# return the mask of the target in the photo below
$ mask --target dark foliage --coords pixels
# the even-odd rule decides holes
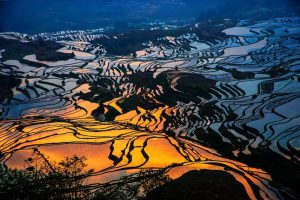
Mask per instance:
[[[23,57],[27,55],[34,54],[36,55],[37,60],[44,61],[51,61],[66,60],[74,57],[73,53],[69,54],[55,51],[57,50],[63,47],[63,46],[53,41],[45,41],[40,39],[31,41],[29,42],[21,42],[17,40],[8,39],[2,38],[0,38],[0,49],[5,49],[5,52],[1,54],[3,54],[3,60],[7,60],[11,59],[18,60],[22,59]]]
[[[109,37],[105,37],[98,39],[94,40],[93,43],[98,44],[102,44],[106,49],[109,54],[116,55],[128,55],[146,47],[142,44],[145,42],[158,40],[156,39],[167,36],[172,36],[174,37],[189,33],[195,33],[201,40],[212,41],[212,42],[217,39],[221,40],[228,37],[221,31],[224,29],[235,25],[236,21],[232,20],[215,20],[213,21],[204,21],[200,23],[198,27],[187,26],[175,29],[167,30],[163,29],[155,30],[137,30],[118,35],[116,39],[113,35],[109,35]],[[223,22],[222,26],[218,25]],[[157,41],[158,44],[162,41]]]
[[[25,160],[26,168],[23,170],[11,169],[6,167],[6,165],[0,165],[0,199],[69,199],[100,199],[102,200],[107,199],[114,200],[143,199],[147,193],[161,186],[170,181],[170,178],[166,175],[164,170],[142,170],[138,173],[124,177],[117,181],[113,181],[105,184],[93,185],[86,184],[87,178],[93,174],[93,170],[86,170],[87,164],[85,164],[86,158],[74,155],[73,157],[67,157],[63,160],[57,163],[51,161],[37,149],[34,149],[33,155]]]
[[[4,75],[0,74],[0,102],[2,102],[5,98],[9,98],[12,97],[13,93],[12,94],[12,89],[17,86],[21,83],[21,80],[17,78],[16,77],[12,72],[10,75]]]

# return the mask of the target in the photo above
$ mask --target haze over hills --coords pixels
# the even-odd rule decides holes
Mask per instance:
[[[196,19],[204,20],[212,18],[220,18],[224,17],[235,18],[256,18],[271,9],[281,8],[276,10],[277,17],[292,16],[299,13],[299,4],[297,0],[276,0],[271,3],[267,0],[251,0],[247,1],[231,0],[213,0],[209,1],[199,0],[191,0],[187,1],[181,0],[131,0],[127,1],[123,0],[106,0],[102,1],[90,0],[88,4],[83,0],[55,0],[51,1],[41,0],[0,0],[0,31],[14,31],[28,33],[50,32],[61,30],[69,30],[88,29],[114,25],[116,21],[123,21],[130,24],[133,24],[157,20],[170,21],[174,20],[185,21],[192,21]]]

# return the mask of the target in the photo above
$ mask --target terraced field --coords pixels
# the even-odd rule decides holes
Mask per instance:
[[[152,168],[167,168],[167,173],[174,179],[193,169],[219,170],[230,174],[243,185],[250,199],[297,199],[293,191],[299,178],[300,117],[300,18],[281,18],[260,22],[241,21],[234,27],[225,27],[217,39],[206,39],[193,32],[200,25],[194,24],[188,32],[177,35],[160,36],[154,40],[142,42],[143,48],[126,55],[112,55],[101,41],[107,38],[113,42],[123,35],[108,36],[98,30],[90,31],[50,33],[29,36],[15,33],[0,33],[1,38],[26,42],[41,37],[45,40],[54,40],[63,46],[57,51],[74,55],[71,59],[54,61],[38,60],[36,54],[29,54],[21,59],[5,60],[5,51],[1,50],[0,63],[1,86],[0,127],[0,161],[11,167],[22,168],[24,159],[28,157],[37,149],[52,160],[58,160],[74,154],[86,156],[88,167],[95,170],[87,184],[99,184],[118,179],[122,176],[136,173],[139,169]],[[222,25],[215,25],[216,29]]]

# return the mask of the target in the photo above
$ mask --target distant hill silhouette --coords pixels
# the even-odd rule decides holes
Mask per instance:
[[[191,0],[187,1],[181,0],[131,0],[127,1],[123,0],[103,0],[99,1],[93,0],[86,1],[82,0],[76,0],[72,1],[66,0],[55,0],[51,1],[35,0],[20,0],[16,1],[12,0],[0,1],[0,27],[2,27],[2,31],[13,31],[29,33],[49,32],[53,31],[75,29],[86,29],[102,27],[107,25],[113,26],[121,20],[125,23],[134,24],[147,21],[158,20],[176,20],[183,21],[192,20],[197,18],[205,20],[210,18],[229,17],[251,17],[264,12],[269,9],[276,9],[276,12],[270,12],[265,15],[275,14],[276,16],[298,14],[300,10],[295,8],[299,6],[298,0],[274,0],[271,4],[269,0],[250,0],[246,1],[232,0],[213,0],[209,1],[201,0]],[[278,8],[286,10],[284,12],[278,11]]]
[[[148,194],[145,199],[148,200],[160,199],[161,200],[199,200],[197,199],[206,200],[222,200],[226,199],[237,200],[245,200],[249,199],[249,198],[242,185],[235,180],[233,176],[221,171],[202,170],[200,171],[191,171],[185,174],[181,177],[156,189]]]

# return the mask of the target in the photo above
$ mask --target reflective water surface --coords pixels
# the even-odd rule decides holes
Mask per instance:
[[[0,107],[0,141],[1,161],[14,168],[24,168],[24,159],[33,154],[33,148],[37,148],[51,159],[58,161],[67,156],[77,155],[87,157],[88,168],[95,170],[87,183],[96,183],[107,182],[132,173],[144,168],[168,168],[168,174],[174,179],[189,171],[196,169],[220,170],[229,173],[242,184],[251,199],[283,199],[282,191],[271,184],[272,177],[269,173],[253,164],[240,161],[239,157],[250,156],[258,150],[265,149],[288,162],[299,163],[300,138],[300,38],[299,17],[244,24],[222,31],[228,35],[225,40],[204,41],[193,34],[185,34],[178,37],[164,37],[159,39],[168,43],[159,45],[151,42],[133,56],[110,56],[101,45],[90,43],[93,37],[82,33],[81,37],[68,38],[67,34],[58,39],[55,33],[46,35],[50,38],[54,38],[66,47],[58,51],[67,53],[74,52],[75,58],[63,61],[38,61],[35,55],[27,55],[22,59],[41,64],[39,67],[23,64],[16,60],[8,60],[1,62],[1,74],[9,74],[12,70],[22,82],[12,89],[12,95],[5,98]],[[188,44],[191,48],[185,49],[182,44]],[[21,39],[22,35],[12,35]],[[10,37],[2,33],[1,37]]]

